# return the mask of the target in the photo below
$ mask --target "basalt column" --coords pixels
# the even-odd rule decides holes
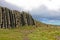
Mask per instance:
[[[13,27],[13,19],[12,16],[13,18],[12,12],[10,9],[9,13],[10,21],[10,27]]]
[[[34,20],[30,14],[29,15],[28,13],[27,18],[28,25],[35,25]]]
[[[26,12],[22,12],[23,17],[25,25],[28,25],[27,18],[27,13]]]
[[[2,8],[2,23],[1,28],[6,28],[6,12],[5,8]]]
[[[12,20],[13,22],[12,23],[13,27],[16,27],[16,17],[14,16],[16,16],[14,11],[12,11]]]
[[[21,21],[23,27],[25,24],[24,17],[22,13],[21,16]]]
[[[15,21],[16,27],[22,26],[21,21],[21,13],[17,11],[14,10],[15,17]]]
[[[7,8],[3,7],[0,7],[0,28],[13,28],[22,26],[27,25],[35,25],[34,20],[31,15],[26,12],[22,11],[23,12],[19,12],[15,10],[11,10]]]
[[[1,29],[2,21],[2,7],[0,7],[0,27]]]
[[[6,21],[7,23],[6,24],[7,28],[10,28],[10,18],[9,14],[11,14],[9,12],[10,10],[6,8],[5,11],[6,9]]]

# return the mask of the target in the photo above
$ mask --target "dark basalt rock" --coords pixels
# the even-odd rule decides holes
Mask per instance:
[[[26,25],[30,26],[28,25],[35,25],[34,19],[32,17],[29,13],[22,11],[23,12],[19,12],[15,10],[11,10],[7,8],[3,7],[0,7],[0,28],[13,28],[22,26]]]

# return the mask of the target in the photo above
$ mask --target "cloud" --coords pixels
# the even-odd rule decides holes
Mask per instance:
[[[32,10],[30,12],[33,16],[33,18],[37,20],[47,24],[60,25],[60,10],[52,10],[48,9],[45,5],[41,5],[40,7]]]
[[[23,9],[28,10],[32,10],[30,9],[35,8],[42,4],[42,0],[7,0],[5,1],[11,3],[20,7],[23,7]],[[43,1],[44,1],[45,0],[43,0]]]
[[[41,18],[45,18],[55,20],[60,20],[60,11],[58,10],[52,10],[48,9],[45,5],[42,5],[38,8],[34,9],[30,11],[31,14],[37,16]]]
[[[59,24],[60,26],[60,0],[37,0],[39,1],[35,0],[0,0],[0,6],[6,7],[12,10],[16,10],[20,11],[26,9],[32,14],[33,18],[41,21],[45,23],[52,24],[57,24],[58,25]],[[40,6],[40,7],[39,8],[39,6]]]
[[[6,0],[0,0],[0,6],[5,7],[6,7],[12,10],[16,10],[20,11],[24,9],[21,7],[19,7],[15,5],[5,1]]]
[[[48,7],[48,9],[56,10],[60,8],[60,0],[2,0],[5,1],[6,4],[6,2],[12,4],[16,6],[21,7],[25,10],[29,10],[29,11],[33,9],[33,8],[37,8],[43,4],[44,5]]]
[[[43,4],[49,8],[49,9],[56,10],[60,8],[60,0],[5,0],[5,1],[15,5],[19,7],[23,7],[22,8],[30,11],[31,10],[34,8],[37,8]]]

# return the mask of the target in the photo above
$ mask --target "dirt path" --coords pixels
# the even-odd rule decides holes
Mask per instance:
[[[56,40],[60,40],[60,36],[56,36]]]
[[[29,34],[33,32],[33,30],[25,30],[21,31],[23,34],[23,40],[31,40],[28,38],[28,34]]]

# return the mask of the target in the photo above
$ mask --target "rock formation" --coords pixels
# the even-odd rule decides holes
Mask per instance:
[[[3,7],[0,7],[0,28],[13,28],[22,26],[27,25],[35,25],[34,20],[31,15],[26,12],[22,11],[23,12],[19,12],[15,10],[11,10],[7,8]]]

